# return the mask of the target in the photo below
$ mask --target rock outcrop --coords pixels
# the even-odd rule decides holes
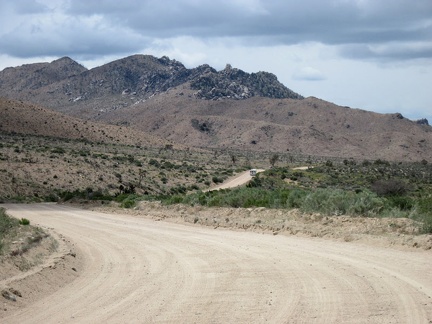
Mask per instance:
[[[237,100],[249,98],[255,96],[259,96],[273,98],[282,98],[303,99],[302,96],[287,88],[278,81],[276,76],[267,72],[261,72],[249,74],[237,68],[232,68],[230,64],[227,64],[225,69],[218,72],[211,68],[202,73],[191,81],[191,88],[197,91],[196,96],[202,99],[214,100],[221,99],[237,99]]]

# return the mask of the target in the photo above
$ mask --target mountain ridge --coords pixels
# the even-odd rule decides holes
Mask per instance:
[[[204,148],[241,150],[253,152],[282,152],[292,154],[310,155],[362,159],[384,159],[409,161],[432,160],[432,132],[427,120],[410,121],[398,113],[382,114],[341,106],[313,97],[304,98],[280,83],[275,75],[267,72],[247,73],[228,64],[221,72],[205,64],[189,70],[180,62],[164,57],[159,58],[149,55],[133,55],[89,70],[66,56],[50,63],[37,63],[14,68],[8,68],[0,72],[0,95],[10,99],[29,101],[76,118],[125,127],[181,145]]]
[[[182,63],[164,56],[159,58],[149,55],[133,55],[90,69],[86,69],[78,63],[67,57],[62,58],[49,63],[38,63],[12,68],[8,68],[0,72],[0,95],[14,99],[23,99],[35,102],[55,109],[79,106],[81,102],[104,96],[115,97],[114,101],[120,101],[122,95],[133,95],[137,101],[144,100],[157,93],[166,91],[170,88],[189,82],[199,98],[214,99],[225,98],[242,99],[257,95],[279,98],[302,98],[302,96],[287,88],[279,82],[275,76],[266,72],[259,72],[250,74],[238,69],[226,69],[219,72],[207,65],[202,65],[188,70]],[[28,80],[23,85],[15,86],[16,80]],[[51,71],[58,71],[57,75]],[[50,71],[52,75],[49,81]]]

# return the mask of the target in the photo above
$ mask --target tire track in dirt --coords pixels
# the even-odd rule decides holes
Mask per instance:
[[[133,216],[97,213],[58,205],[45,204],[41,205],[6,205],[10,214],[30,219],[32,223],[49,227],[72,240],[85,261],[78,278],[56,292],[9,314],[0,321],[7,323],[180,323],[324,323],[427,323],[432,320],[432,253],[428,251],[402,251],[320,239],[219,230],[161,222]]]

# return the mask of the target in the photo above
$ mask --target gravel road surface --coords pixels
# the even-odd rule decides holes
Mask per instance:
[[[71,240],[84,260],[78,278],[53,293],[8,314],[2,323],[280,323],[432,323],[432,251],[407,251],[320,239],[278,235],[269,235],[182,225],[125,215],[107,214],[52,204],[16,205],[4,205],[12,216],[28,218],[31,223],[50,228]]]

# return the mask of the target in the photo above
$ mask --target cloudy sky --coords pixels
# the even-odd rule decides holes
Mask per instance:
[[[130,55],[139,53],[160,56],[166,55],[183,63],[189,68],[206,63],[219,70],[224,68],[227,63],[248,72],[267,71],[276,74],[279,80],[293,90],[305,96],[315,96],[341,105],[384,113],[399,112],[410,119],[427,118],[432,124],[432,0],[50,0],[0,0],[0,70],[10,66],[53,60],[66,55],[90,68]]]

